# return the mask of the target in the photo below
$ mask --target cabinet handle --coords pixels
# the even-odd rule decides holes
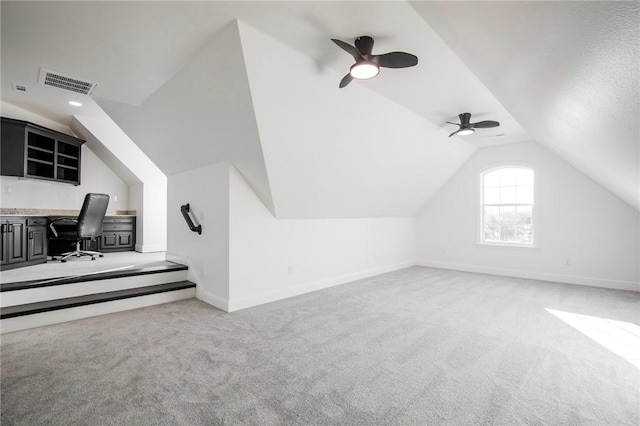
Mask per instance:
[[[30,240],[34,238],[34,235],[32,230],[30,233],[29,231],[29,237],[28,237]]]
[[[13,231],[13,225],[11,224],[6,225],[8,226],[8,230],[7,231],[8,233],[12,233]]]

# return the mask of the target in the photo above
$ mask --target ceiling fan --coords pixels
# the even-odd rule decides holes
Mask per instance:
[[[335,39],[330,39],[336,44],[354,57],[356,63],[350,67],[350,71],[340,82],[339,87],[342,88],[346,86],[354,79],[369,79],[378,75],[380,71],[380,67],[393,68],[404,68],[417,65],[419,59],[414,55],[403,52],[394,52],[378,55],[373,55],[372,50],[374,42],[373,38],[369,36],[360,36],[355,41],[355,47],[345,42]]]
[[[475,123],[470,123],[471,113],[463,113],[459,115],[460,123],[446,122],[452,124],[459,126],[458,130],[450,134],[449,137],[457,134],[461,136],[469,135],[474,133],[476,128],[488,128],[497,127],[501,124],[496,121],[492,121],[488,120]]]

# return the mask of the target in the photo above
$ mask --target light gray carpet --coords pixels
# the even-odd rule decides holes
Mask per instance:
[[[2,425],[95,425],[234,424],[371,425],[408,424],[433,425],[639,425],[640,377],[638,368],[544,309],[551,309],[639,324],[640,294],[418,267],[414,267],[227,315],[195,299],[10,334],[2,336]]]

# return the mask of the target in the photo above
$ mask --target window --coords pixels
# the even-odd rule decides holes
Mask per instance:
[[[486,244],[529,246],[533,245],[533,216],[534,194],[534,173],[532,169],[521,167],[508,166],[490,170],[481,174],[481,243]]]

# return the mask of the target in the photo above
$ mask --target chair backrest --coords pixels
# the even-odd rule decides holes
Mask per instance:
[[[109,195],[96,193],[88,193],[85,197],[78,219],[77,229],[78,237],[83,238],[92,238],[102,234],[102,223],[107,210],[109,199]]]

